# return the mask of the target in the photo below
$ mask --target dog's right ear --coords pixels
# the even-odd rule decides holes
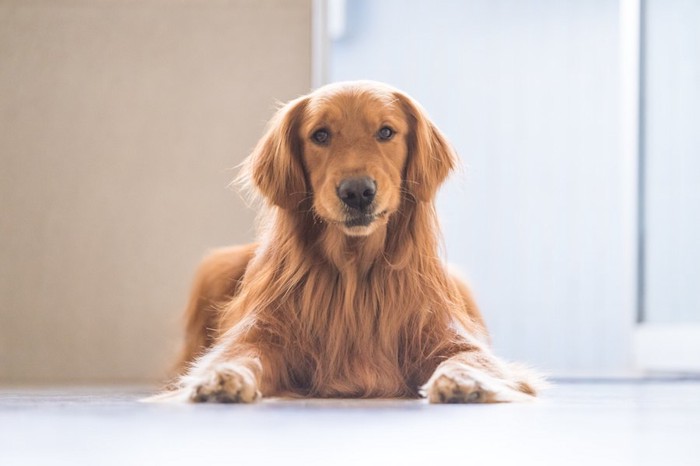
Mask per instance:
[[[296,209],[309,194],[301,157],[302,143],[299,137],[299,127],[306,107],[307,97],[301,97],[286,104],[277,112],[268,125],[266,132],[246,162],[247,168],[247,175],[262,195],[271,203],[285,209]]]

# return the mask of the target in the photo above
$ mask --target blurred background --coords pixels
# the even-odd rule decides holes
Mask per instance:
[[[700,30],[700,2],[689,0],[345,0],[0,0],[0,384],[155,382],[163,376],[180,340],[179,322],[195,265],[209,248],[253,240],[254,213],[228,185],[239,164],[255,144],[278,101],[286,101],[328,82],[352,79],[380,79],[404,90],[418,99],[461,154],[463,168],[443,188],[438,201],[447,258],[470,278],[500,354],[561,376],[613,377],[659,372],[700,372]]]

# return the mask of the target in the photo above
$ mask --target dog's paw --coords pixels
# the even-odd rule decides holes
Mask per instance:
[[[486,390],[476,381],[472,379],[465,374],[448,374],[444,373],[430,381],[424,388],[425,395],[431,403],[473,403],[486,402],[487,394]]]
[[[196,376],[190,376],[186,383],[189,389],[189,401],[196,402],[227,403],[251,403],[257,401],[261,396],[254,377],[246,368],[229,365],[222,365]]]
[[[484,374],[473,374],[466,370],[453,369],[436,374],[422,387],[421,391],[431,403],[490,403],[524,401],[531,400],[531,396],[510,387],[505,383]]]

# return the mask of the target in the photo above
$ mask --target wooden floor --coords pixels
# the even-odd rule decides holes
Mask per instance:
[[[222,405],[162,405],[137,402],[147,391],[130,388],[0,389],[0,465],[209,465],[220,464],[243,465],[369,465],[373,464],[470,465],[661,465],[665,466],[700,465],[700,381],[656,381],[560,382],[535,403],[504,405],[429,405],[422,401],[332,400],[289,401],[272,399],[252,406]]]

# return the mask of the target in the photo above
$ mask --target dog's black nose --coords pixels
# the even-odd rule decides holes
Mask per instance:
[[[337,193],[340,199],[349,207],[355,209],[362,210],[372,203],[376,194],[376,185],[375,181],[368,177],[359,177],[342,180],[337,189]]]

